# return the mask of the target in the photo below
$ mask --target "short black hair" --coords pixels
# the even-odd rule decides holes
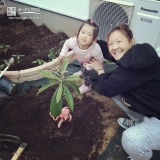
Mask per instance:
[[[93,36],[93,40],[97,38],[99,32],[99,28],[95,22],[92,21],[94,20],[89,19],[88,20],[83,22],[84,23],[80,26],[77,36],[78,38],[79,34],[79,33],[82,28],[85,24],[87,24],[93,27],[94,27]]]

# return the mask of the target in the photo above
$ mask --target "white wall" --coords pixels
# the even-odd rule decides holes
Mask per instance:
[[[90,2],[90,0],[47,0],[43,1],[37,0],[13,0],[15,1],[30,5],[51,11],[65,15],[82,20],[85,20],[89,18]]]
[[[27,13],[20,16],[24,17],[29,16],[27,17],[31,17],[35,16],[40,18],[38,19],[32,19],[33,22],[38,26],[45,24],[51,31],[55,33],[59,32],[63,32],[69,36],[70,37],[76,35],[77,32],[79,28],[83,21],[75,18],[71,18],[71,17],[56,13],[41,9],[40,8],[40,13],[39,15],[31,14]],[[5,5],[8,7],[16,7],[16,10],[18,10],[18,8],[24,9],[25,8],[33,8],[33,6],[28,5],[20,3],[13,1],[5,0]]]

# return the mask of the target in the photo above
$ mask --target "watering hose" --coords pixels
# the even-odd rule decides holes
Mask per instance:
[[[22,143],[21,142],[21,139],[19,137],[11,135],[4,134],[0,134],[0,142],[4,142],[4,141],[8,142],[12,142],[18,144]]]
[[[12,56],[11,59],[10,58],[9,63],[7,67],[1,72],[0,77],[1,78],[5,72],[10,66],[11,65],[15,64],[14,63],[14,58]]]
[[[20,156],[24,150],[27,146],[27,143],[21,142],[21,139],[19,137],[11,135],[1,134],[0,135],[0,142],[4,142],[2,141],[8,142],[12,142],[20,145],[16,152],[15,153],[11,160],[18,160]]]

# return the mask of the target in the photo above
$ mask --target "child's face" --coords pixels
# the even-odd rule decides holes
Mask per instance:
[[[83,48],[87,49],[93,41],[93,35],[94,27],[91,26],[87,24],[85,24],[80,31],[78,37],[78,42],[80,46],[81,47],[85,47]]]

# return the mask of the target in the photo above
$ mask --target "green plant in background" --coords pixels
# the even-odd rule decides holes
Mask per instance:
[[[4,59],[4,62],[6,66],[9,64],[9,60],[11,59],[6,60],[8,59]]]
[[[41,65],[47,63],[45,61],[41,59],[37,59],[36,61],[32,61],[32,63],[38,63],[38,65]]]
[[[57,57],[59,56],[61,49],[66,40],[62,40],[61,42],[60,40],[59,46],[60,44],[60,48],[56,51],[54,51],[54,48],[51,48],[49,51],[48,57],[51,61]]]
[[[0,65],[0,70],[1,70],[6,66],[9,64],[9,60],[5,59],[3,60],[4,62],[5,63]]]
[[[56,54],[58,57],[59,55],[63,45],[64,44],[66,40],[62,40],[61,42],[60,40],[59,46],[60,44],[60,48],[56,51],[55,55]]]
[[[21,57],[24,57],[26,55],[16,54],[11,55],[16,58],[18,63],[20,63],[21,59]]]
[[[49,84],[47,84],[40,88],[37,93],[38,94],[50,87],[54,85],[58,85],[56,91],[55,91],[51,100],[50,107],[50,111],[52,116],[56,118],[61,112],[62,108],[63,100],[63,94],[65,98],[71,111],[75,110],[74,109],[74,102],[72,94],[69,89],[69,85],[70,86],[77,92],[80,97],[81,95],[79,89],[75,82],[76,81],[81,81],[82,79],[78,76],[74,75],[68,76],[66,76],[68,64],[69,61],[67,57],[62,64],[61,69],[59,69],[56,71],[55,71],[52,73],[48,71],[42,71],[40,72],[43,76],[44,77],[51,79],[49,82]]]
[[[51,61],[55,58],[53,52],[54,54],[54,48],[51,48],[49,51],[48,57]]]
[[[0,70],[2,70],[3,69],[5,65],[3,64],[0,65]]]
[[[9,45],[1,44],[0,45],[0,53],[3,52],[6,54],[7,50],[11,47]]]

